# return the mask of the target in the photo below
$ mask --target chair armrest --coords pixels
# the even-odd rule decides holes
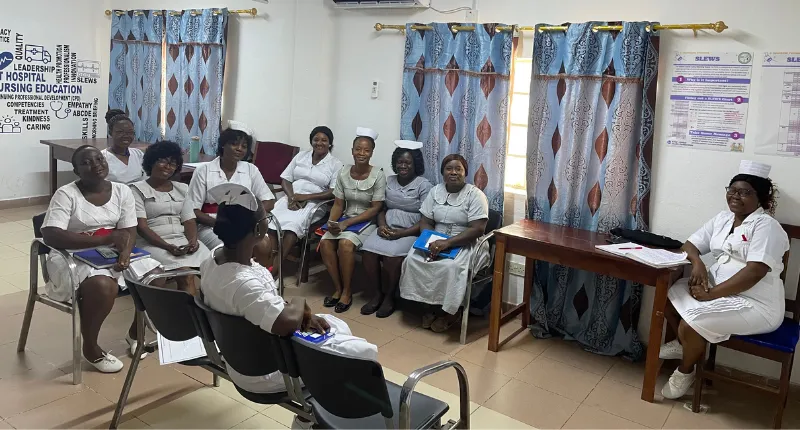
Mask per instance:
[[[72,255],[65,250],[53,247],[46,244],[42,238],[34,238],[31,244],[31,254],[39,256],[39,247],[44,246],[50,249],[50,252],[53,252],[61,256],[67,263],[69,271],[70,281],[73,286],[74,291],[76,292],[79,286],[77,280],[75,272],[76,272],[76,264]]]
[[[199,276],[200,272],[197,270],[177,270],[173,271],[170,271],[159,273],[149,275],[142,279],[142,284],[149,285],[153,281],[157,279],[185,276],[195,275]]]
[[[459,419],[451,428],[470,429],[470,410],[469,387],[467,375],[464,369],[458,362],[451,360],[444,360],[413,371],[404,384],[401,391],[400,398],[399,425],[399,429],[409,429],[411,421],[411,406],[410,401],[416,385],[421,379],[451,367],[455,369],[459,383],[459,391],[460,415]]]
[[[484,244],[490,240],[494,235],[494,231],[487,233],[482,236],[478,238],[475,248],[476,252],[472,253],[469,269],[470,267],[470,272],[478,271],[476,266],[477,262],[478,254],[477,250]],[[469,278],[470,282],[472,278],[471,275]]]

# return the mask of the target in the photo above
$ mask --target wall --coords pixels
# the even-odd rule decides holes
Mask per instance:
[[[100,49],[108,50],[108,30],[101,31],[103,18],[100,0],[72,2],[56,2],[44,0],[30,0],[23,2],[5,2],[0,19],[0,34],[9,29],[8,42],[0,36],[0,52],[14,52],[17,34],[21,35],[23,44],[43,46],[50,55],[50,64],[17,58],[0,70],[0,96],[26,96],[36,92],[3,89],[1,85],[7,83],[36,85],[41,83],[54,84],[56,80],[56,72],[50,70],[17,80],[12,75],[19,66],[31,65],[40,66],[53,66],[57,63],[56,45],[69,45],[70,51],[76,54],[76,60],[100,60]],[[49,168],[47,147],[39,143],[39,139],[60,138],[81,138],[83,122],[81,117],[69,116],[61,120],[58,116],[66,115],[67,101],[63,103],[58,113],[54,112],[49,101],[26,101],[5,99],[0,101],[0,121],[10,117],[15,122],[20,122],[20,132],[0,133],[3,154],[0,158],[0,200],[17,199],[48,194],[48,177]],[[81,102],[93,104],[96,97],[99,108],[97,127],[93,132],[105,137],[105,125],[103,117],[107,103],[107,58],[101,65],[96,83],[74,83],[82,87]],[[41,111],[32,116],[43,117],[41,121],[26,117],[18,109]],[[86,114],[89,137],[92,133],[94,114]],[[49,126],[50,130],[28,130],[27,125],[36,126],[40,125]],[[72,174],[65,174],[60,177],[62,184],[72,179]],[[9,106],[16,101],[28,104],[24,107]],[[60,163],[61,170],[71,170],[66,163]],[[54,95],[53,91],[37,95]],[[39,102],[41,106],[31,105]]]
[[[800,3],[792,0],[777,0],[755,3],[745,0],[703,0],[644,1],[608,0],[601,3],[587,0],[563,0],[556,2],[521,0],[479,0],[479,20],[483,22],[501,22],[528,25],[596,20],[651,20],[666,23],[697,23],[725,20],[730,29],[721,34],[701,35],[695,39],[689,31],[662,32],[661,57],[655,145],[653,157],[652,230],[683,240],[704,222],[726,206],[722,187],[737,171],[739,161],[745,157],[773,164],[772,176],[782,188],[777,217],[782,222],[800,224],[800,190],[789,185],[797,179],[798,160],[753,155],[752,140],[743,155],[665,147],[666,128],[669,116],[666,94],[669,73],[668,53],[675,51],[732,51],[799,50],[800,27],[795,26],[794,18],[800,13]],[[435,21],[464,21],[465,13],[443,15],[429,9],[425,12],[362,10],[336,12],[334,25],[339,39],[336,48],[337,63],[332,91],[332,114],[334,130],[341,135],[351,136],[358,124],[374,128],[382,134],[374,158],[376,163],[388,167],[393,140],[399,135],[400,97],[404,37],[394,31],[375,32],[371,27],[377,22],[394,24]],[[777,375],[779,370],[776,366],[725,351],[719,354],[719,362],[760,373]],[[757,136],[759,124],[754,113],[759,101],[759,67],[754,67],[752,101],[747,130],[748,136]],[[646,288],[639,329],[646,343],[652,300],[652,288]],[[471,5],[467,0],[434,0],[434,6],[439,10]],[[379,100],[370,100],[369,89],[373,79],[383,83]],[[524,214],[524,200],[514,199],[512,211],[517,219]],[[510,297],[519,299],[520,279],[512,279]],[[349,160],[348,147],[341,145],[333,151],[344,160]],[[529,56],[533,46],[527,39],[524,48]],[[797,280],[796,270],[790,279]],[[800,373],[793,380],[800,382]]]

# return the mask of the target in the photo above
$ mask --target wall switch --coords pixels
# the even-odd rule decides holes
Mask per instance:
[[[371,98],[374,99],[378,99],[379,97],[379,81],[376,80],[372,82],[371,94]]]
[[[510,261],[508,269],[508,273],[511,275],[523,277],[525,276],[525,263],[511,262]]]

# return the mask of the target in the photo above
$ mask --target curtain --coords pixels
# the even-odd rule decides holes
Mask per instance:
[[[491,209],[502,212],[503,201],[511,61],[513,52],[513,34],[509,32],[495,32],[496,27],[503,24],[477,24],[474,31],[452,32],[450,25],[443,23],[432,23],[433,30],[412,30],[412,24],[407,24],[401,110],[401,138],[423,142],[423,153],[425,161],[425,177],[435,184],[441,183],[440,164],[447,154],[460,153],[469,163],[468,182],[478,186],[487,196]]]
[[[120,109],[126,112],[133,122],[136,138],[141,141],[154,142],[160,138],[161,96],[162,46],[164,31],[164,14],[156,14],[151,10],[138,10],[120,14],[112,12],[109,99],[109,109]]]
[[[529,120],[527,180],[528,219],[605,233],[616,227],[648,230],[652,150],[659,38],[649,22],[625,22],[621,31],[592,31],[592,26],[606,23],[571,24],[566,32],[535,32]],[[642,286],[626,281],[550,264],[538,262],[531,296],[532,334],[538,337],[560,335],[577,340],[589,351],[610,355],[622,354],[634,359],[641,358],[643,350],[637,334],[637,328]]]
[[[205,154],[215,154],[220,131],[222,95],[227,33],[228,9],[205,9],[200,10],[173,11],[167,12],[166,37],[167,48],[166,65],[166,139],[177,142],[186,151],[193,136],[199,136]]]

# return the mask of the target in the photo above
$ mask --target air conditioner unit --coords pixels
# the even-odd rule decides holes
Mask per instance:
[[[394,8],[429,8],[430,6],[431,0],[332,0],[335,7],[339,8],[348,9],[381,8],[385,9]]]

